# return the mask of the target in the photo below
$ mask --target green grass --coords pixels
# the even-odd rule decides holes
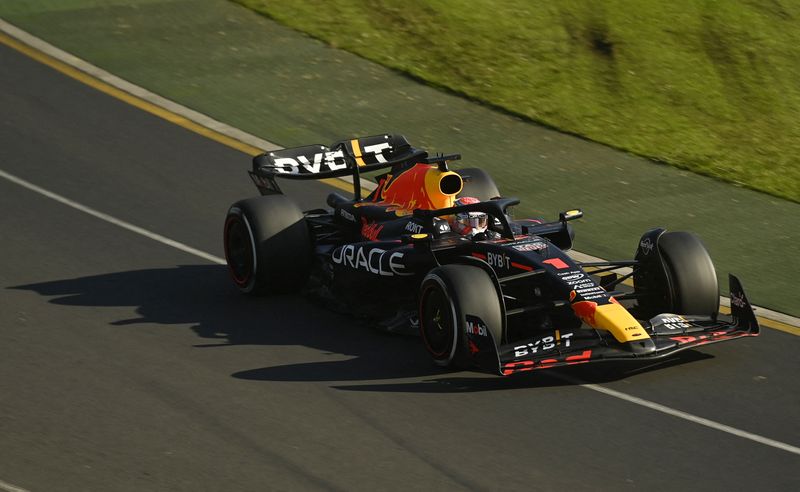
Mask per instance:
[[[566,0],[295,0],[286,3],[265,0],[237,0],[244,5],[329,43],[436,85],[545,124],[686,169],[800,202],[800,3],[796,0],[678,0],[671,2],[652,0],[599,2]]]

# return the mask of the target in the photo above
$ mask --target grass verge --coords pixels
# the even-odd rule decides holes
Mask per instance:
[[[250,8],[338,47],[437,85],[553,127],[683,168],[800,202],[800,64],[800,3],[793,1],[734,0],[723,2],[694,0],[622,2],[515,0],[406,0],[298,0],[289,3],[264,0],[234,0]]]

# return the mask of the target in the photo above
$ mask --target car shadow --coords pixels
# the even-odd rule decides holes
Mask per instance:
[[[370,384],[335,385],[331,387],[351,391],[409,392],[448,392],[485,391],[576,384],[571,380],[557,378],[543,370],[507,378],[470,372],[448,372],[433,365],[417,337],[390,335],[370,328],[368,324],[351,316],[334,313],[300,295],[265,297],[244,296],[235,289],[229,279],[226,267],[219,265],[184,265],[175,267],[118,272],[10,287],[16,289],[32,291],[49,298],[49,302],[66,306],[111,307],[134,306],[137,317],[113,321],[112,326],[133,326],[145,324],[188,325],[203,340],[194,346],[200,350],[235,345],[299,345],[346,357],[342,360],[270,366],[239,371],[232,374],[235,379],[299,382],[362,382]],[[692,362],[710,357],[690,350],[657,364],[609,363],[564,368],[553,374],[564,374],[582,382],[610,382],[651,370]]]
[[[423,393],[450,393],[479,392],[518,389],[610,383],[648,372],[713,358],[713,356],[690,350],[680,353],[656,363],[652,361],[648,363],[638,361],[608,362],[519,373],[506,377],[465,372],[411,382],[346,385],[333,385],[337,389],[351,391],[402,392]]]

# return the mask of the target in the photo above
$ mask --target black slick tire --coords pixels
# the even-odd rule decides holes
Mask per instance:
[[[225,222],[223,235],[225,255],[231,277],[239,290],[245,293],[258,295],[296,292],[306,283],[311,268],[312,246],[309,232],[302,211],[285,195],[267,195],[238,201],[229,210]]]
[[[716,316],[719,309],[719,288],[714,265],[705,247],[696,235],[686,232],[666,232],[658,239],[658,248],[665,265],[669,286],[669,311],[678,314]]]
[[[473,197],[483,201],[487,201],[501,196],[497,186],[489,174],[484,170],[477,168],[466,168],[455,171],[463,178],[463,186],[459,196],[462,197]]]
[[[440,366],[461,370],[470,368],[473,364],[470,355],[465,329],[468,315],[480,318],[490,331],[495,343],[499,345],[502,339],[502,312],[498,292],[488,273],[478,267],[459,264],[452,264],[435,268],[426,275],[421,284],[419,298],[419,309],[420,331],[425,347],[435,363]]]

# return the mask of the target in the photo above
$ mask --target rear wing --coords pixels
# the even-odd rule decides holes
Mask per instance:
[[[254,182],[262,194],[282,193],[274,178],[303,179],[322,179],[349,175],[353,177],[355,199],[360,199],[360,173],[412,162],[425,162],[428,154],[423,150],[413,148],[404,136],[384,134],[339,141],[328,147],[321,145],[311,145],[268,152],[253,158],[253,169],[249,173]]]

